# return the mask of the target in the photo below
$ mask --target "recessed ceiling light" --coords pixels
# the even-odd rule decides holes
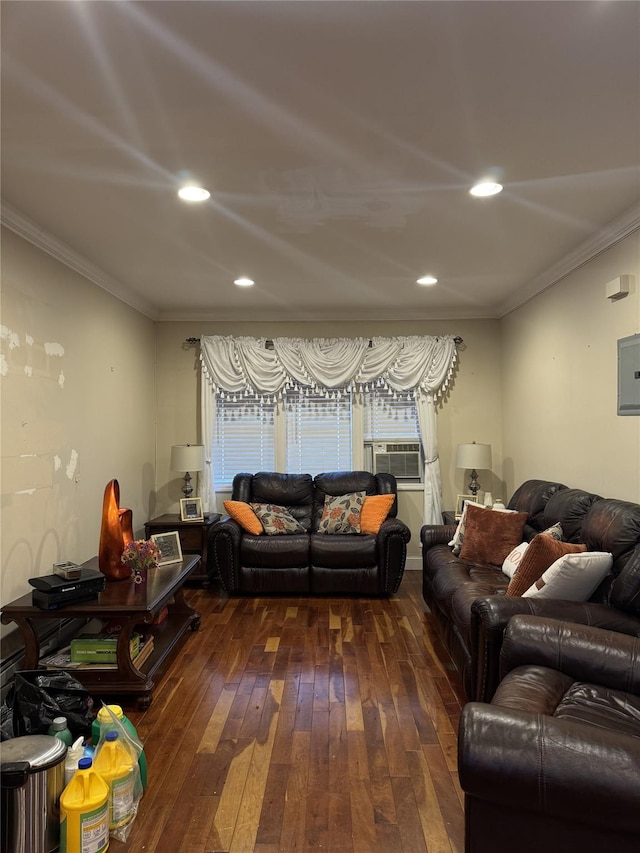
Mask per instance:
[[[254,285],[254,281],[251,279],[246,277],[242,277],[234,280],[234,284],[241,287],[249,287]]]
[[[210,196],[210,192],[201,187],[192,184],[181,187],[178,191],[179,197],[183,200],[191,202],[199,202],[207,200]]]
[[[491,180],[483,180],[471,187],[469,191],[470,194],[476,197],[487,197],[495,195],[501,192],[503,188],[501,184]]]
[[[420,285],[426,286],[435,285],[439,280],[435,277],[430,275],[426,275],[418,279],[416,283]]]

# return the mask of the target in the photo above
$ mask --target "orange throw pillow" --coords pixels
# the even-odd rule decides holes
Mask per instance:
[[[369,496],[365,498],[360,517],[361,533],[366,534],[377,534],[382,524],[386,519],[395,499],[395,494],[381,494],[383,495]]]
[[[528,517],[526,513],[491,510],[475,504],[466,503],[466,527],[460,555],[460,559],[477,563],[488,564],[501,567],[505,559],[517,545],[521,543],[524,525]]]
[[[572,544],[559,541],[544,533],[540,533],[533,538],[508,586],[506,596],[520,596],[539,580],[547,569],[557,560],[567,554],[585,552],[587,547],[583,544]]]
[[[262,524],[247,502],[228,500],[223,502],[224,507],[229,516],[233,519],[247,532],[254,535],[261,535],[264,531]]]

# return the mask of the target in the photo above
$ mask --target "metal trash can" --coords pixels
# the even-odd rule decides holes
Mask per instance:
[[[30,735],[7,740],[2,743],[0,764],[2,829],[1,830],[1,853],[50,853],[59,847],[60,829],[59,800],[64,787],[64,762],[67,750],[66,744],[58,738],[46,735]]]

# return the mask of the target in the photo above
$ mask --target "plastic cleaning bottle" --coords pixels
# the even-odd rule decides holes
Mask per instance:
[[[109,848],[109,786],[93,768],[91,758],[81,758],[78,763],[78,769],[60,797],[60,853],[103,853]]]
[[[78,762],[83,757],[84,751],[83,738],[81,735],[72,745],[68,747],[67,753],[65,759],[64,771],[65,775],[65,787],[68,785],[78,768]]]
[[[136,741],[140,742],[137,732],[134,726],[131,722],[125,715],[121,706],[113,704],[101,708],[92,724],[92,744],[96,748],[100,740],[101,730],[107,730],[113,727],[113,721],[107,707],[124,727],[125,731],[133,737]],[[144,751],[141,751],[138,760],[140,772],[140,780],[144,790],[147,785],[147,763]]]
[[[62,740],[67,746],[71,746],[73,742],[73,736],[67,725],[67,719],[63,716],[59,716],[54,718],[48,730],[48,734]]]
[[[111,730],[106,732],[105,737],[96,754],[94,765],[95,770],[109,786],[109,826],[110,830],[126,824],[132,818],[134,811],[134,788],[135,784],[134,765],[134,760],[129,750],[119,739],[118,731]]]

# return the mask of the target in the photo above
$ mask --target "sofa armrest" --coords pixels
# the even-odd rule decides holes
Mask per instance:
[[[239,590],[240,546],[243,534],[241,526],[233,519],[225,517],[213,525],[209,533],[206,570],[210,580],[218,579],[223,589],[231,593]]]
[[[640,619],[632,616],[605,604],[586,602],[576,602],[553,599],[510,597],[502,595],[492,595],[476,599],[471,606],[470,639],[471,652],[474,663],[472,697],[477,701],[490,701],[500,680],[499,664],[504,632],[511,617],[520,614],[538,616],[602,628],[624,634],[635,635],[640,631]]]
[[[458,745],[458,766],[461,787],[468,796],[498,804],[501,809],[520,813],[532,812],[624,833],[640,834],[640,775],[636,772],[640,763],[640,739],[630,735],[567,720],[477,703],[467,703],[462,712]]]
[[[511,670],[523,665],[537,665],[556,670],[578,681],[593,682],[614,689],[640,695],[640,638],[598,628],[546,618],[519,615],[510,619],[505,632],[500,659],[500,674],[502,679]]]
[[[382,592],[387,595],[397,592],[403,576],[406,559],[406,547],[411,538],[411,532],[407,525],[398,518],[387,518],[382,524],[377,534],[378,562]]]
[[[442,544],[447,545],[452,540],[458,525],[424,525],[421,529],[420,535],[423,551],[435,545]]]

